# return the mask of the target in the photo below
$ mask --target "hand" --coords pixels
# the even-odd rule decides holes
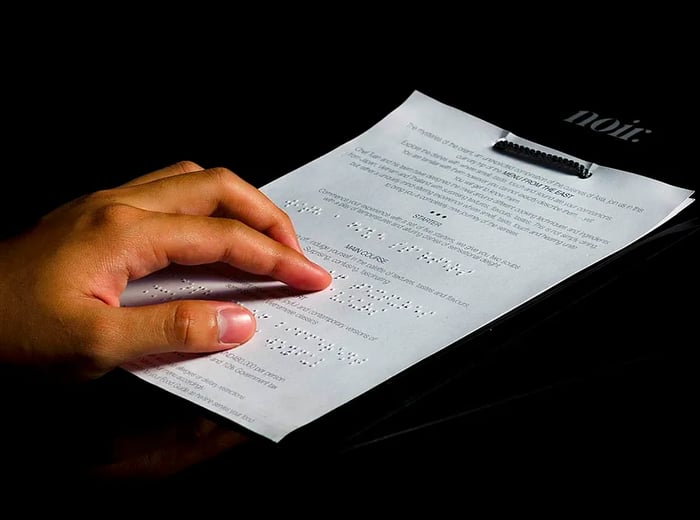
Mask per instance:
[[[203,169],[192,162],[183,162],[132,180],[121,186],[87,195],[60,207],[42,218],[33,229],[0,245],[0,361],[53,369],[83,378],[95,378],[124,363],[147,354],[171,351],[202,353],[227,349],[245,342],[255,333],[255,319],[247,309],[230,302],[183,300],[141,307],[121,308],[118,300],[128,281],[140,278],[174,263],[189,265],[223,262],[250,273],[269,276],[302,290],[321,290],[331,282],[329,273],[303,256],[289,217],[253,186],[224,168]]]

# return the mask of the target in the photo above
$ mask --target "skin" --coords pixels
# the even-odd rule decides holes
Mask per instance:
[[[192,265],[222,262],[248,272],[272,277],[300,290],[317,291],[327,287],[332,279],[327,271],[304,257],[289,217],[260,191],[225,168],[204,169],[193,162],[180,162],[118,186],[81,197],[52,211],[27,232],[0,243],[0,363],[63,380],[78,381],[95,380],[124,363],[148,354],[167,352],[206,353],[229,349],[249,340],[255,331],[255,318],[247,309],[232,302],[184,300],[132,308],[119,307],[119,298],[128,281],[146,276],[173,263]],[[164,418],[160,430],[145,432],[143,436],[114,439],[112,460],[92,470],[96,476],[153,478],[170,475],[248,440],[244,434],[196,415]]]
[[[255,319],[247,309],[230,302],[202,301],[177,301],[141,307],[120,308],[119,297],[129,280],[141,278],[174,262],[189,265],[223,262],[247,272],[269,276],[302,290],[315,291],[327,287],[331,279],[327,271],[307,259],[302,252],[289,217],[257,189],[225,168],[204,169],[192,162],[182,162],[135,179],[119,187],[96,192],[63,205],[41,219],[33,229],[0,244],[0,317],[0,362],[47,368],[54,373],[81,379],[94,379],[126,362],[148,354],[166,352],[204,353],[224,350],[245,343],[255,332]]]

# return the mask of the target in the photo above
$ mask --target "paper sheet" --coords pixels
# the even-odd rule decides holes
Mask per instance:
[[[331,271],[334,281],[328,289],[312,294],[294,292],[282,284],[239,273],[195,268],[173,268],[130,283],[122,297],[122,305],[141,305],[185,297],[233,300],[248,306],[257,316],[258,332],[249,343],[226,352],[194,357],[177,354],[150,356],[124,367],[141,378],[230,419],[274,441],[356,397],[403,370],[460,339],[572,275],[628,245],[689,204],[692,192],[635,174],[597,165],[593,177],[582,179],[495,153],[491,147],[504,130],[414,91],[407,101],[368,131],[327,154],[261,188],[290,215],[307,256]]]

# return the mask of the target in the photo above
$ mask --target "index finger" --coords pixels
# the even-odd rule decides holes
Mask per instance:
[[[134,278],[140,278],[174,263],[185,265],[212,264],[222,262],[249,273],[268,276],[302,290],[319,290],[328,286],[331,281],[329,273],[322,267],[312,262],[302,254],[256,231],[236,220],[156,213],[141,216],[137,221],[138,240],[129,247],[131,254],[125,257],[125,270]]]
[[[212,168],[205,170],[168,176],[143,184],[131,185],[122,187],[118,196],[119,201],[145,210],[169,213],[216,216],[234,218],[284,244],[301,252],[294,228],[288,215],[258,189],[226,168]]]
[[[123,184],[120,186],[133,186],[143,184],[164,178],[203,170],[203,168],[194,162],[188,161],[181,161],[171,165],[138,177]]]

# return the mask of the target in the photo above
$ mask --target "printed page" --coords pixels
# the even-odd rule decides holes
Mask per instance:
[[[141,378],[230,419],[252,431],[276,441],[494,320],[572,275],[635,241],[691,202],[692,192],[632,173],[593,164],[591,178],[583,179],[496,153],[491,145],[505,134],[504,130],[415,91],[402,105],[362,135],[261,189],[291,216],[306,255],[332,272],[332,286],[316,293],[298,293],[283,284],[227,269],[174,267],[130,283],[122,297],[122,305],[140,305],[180,298],[206,298],[241,302],[256,314],[258,331],[250,342],[226,352],[200,356],[176,354],[150,356],[124,367]]]

